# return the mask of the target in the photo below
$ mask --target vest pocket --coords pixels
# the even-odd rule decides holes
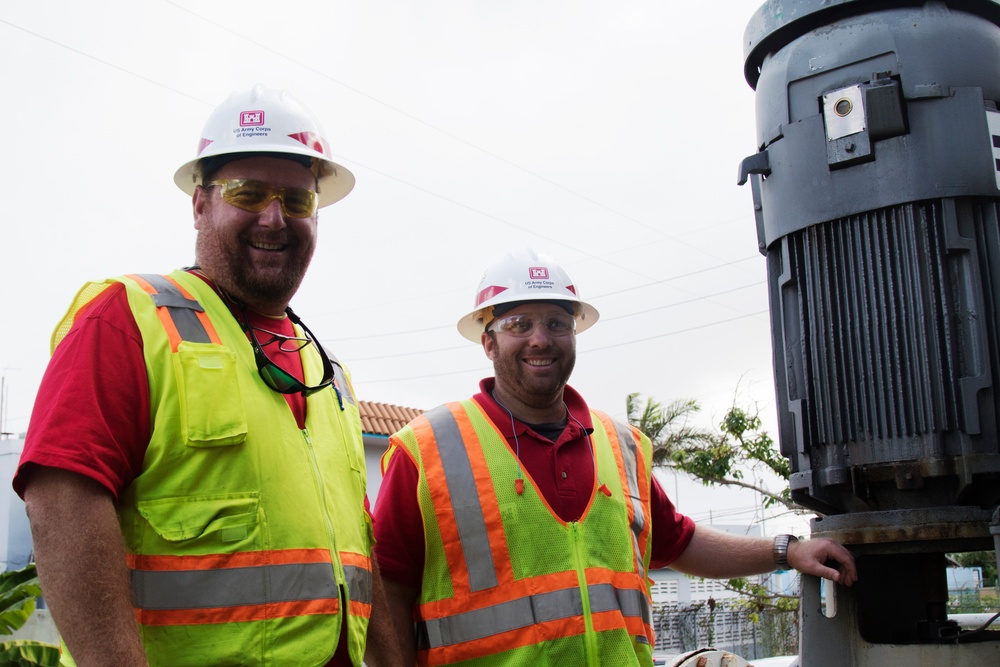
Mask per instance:
[[[231,545],[235,543],[242,543],[241,549],[254,547],[259,534],[258,519],[259,496],[255,493],[220,496],[203,496],[137,501],[137,510],[159,537],[168,542],[177,542],[195,540],[208,544]],[[232,546],[227,546],[226,551],[235,550]]]
[[[187,447],[214,447],[235,445],[245,441],[247,434],[247,420],[236,365],[236,359],[232,352],[219,345],[182,341],[174,358],[177,373],[182,427]]]

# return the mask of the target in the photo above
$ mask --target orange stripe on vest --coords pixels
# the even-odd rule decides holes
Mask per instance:
[[[312,563],[332,563],[329,551],[322,549],[291,549],[287,550],[244,552],[229,554],[191,555],[147,555],[127,554],[126,559],[128,567],[135,570],[164,571],[209,570],[232,568],[259,567],[272,565]]]
[[[284,618],[323,614],[334,615],[339,612],[339,600],[335,598],[326,599],[269,603],[265,605],[259,605],[188,610],[135,610],[136,619],[140,624],[150,626],[201,625],[265,620],[271,618]]]

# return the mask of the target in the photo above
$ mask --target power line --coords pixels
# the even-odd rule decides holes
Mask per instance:
[[[460,143],[470,147],[507,165],[532,176],[554,187],[562,190],[580,199],[640,226],[659,235],[673,240],[681,244],[703,252],[706,251],[683,241],[678,237],[665,234],[659,229],[630,216],[535,172],[506,158],[412,114],[360,89],[334,78],[325,72],[289,56],[265,44],[249,37],[224,24],[212,20],[171,0],[163,1],[241,39],[314,73],[356,94],[366,98],[434,131],[438,132]]]
[[[600,299],[666,283],[711,271],[735,265],[756,258],[749,257],[689,272],[615,291],[602,294],[589,298],[588,301],[596,301]],[[680,305],[684,305],[726,294],[735,291],[764,284],[762,281],[683,301],[654,307],[627,315],[605,318],[605,321],[611,321]],[[441,331],[453,328],[454,324],[447,324],[410,330],[397,330],[386,332],[347,337],[337,337],[337,342],[423,333],[434,331]],[[383,307],[389,304],[383,303],[371,307]]]
[[[664,333],[636,340],[622,342],[576,352],[580,355],[612,348],[626,346],[707,328],[767,313],[769,311],[761,311],[728,319]],[[390,382],[401,382],[434,378],[477,372],[481,373],[484,370],[491,371],[492,369],[485,365],[476,368],[414,376],[374,380],[366,379],[357,384],[374,384]]]
[[[665,238],[713,257],[712,253],[682,240],[679,236],[665,234],[662,230],[619,211],[480,146],[362,90],[333,77],[324,71],[289,56],[232,28],[169,0],[163,1],[195,17],[292,63],[356,94],[372,101],[434,131],[472,148],[500,162],[534,177],[551,186],[564,191],[588,203],[636,224]],[[565,247],[620,269],[629,271],[648,279],[649,277],[629,267],[558,240],[545,237],[535,230],[526,228],[416,185],[351,159],[353,163],[386,177],[475,212],[560,246]]]
[[[757,257],[752,256],[692,271],[641,285],[604,293],[592,298],[598,299],[633,291],[647,287],[658,285],[684,278],[729,267],[753,259],[757,259]]]
[[[680,243],[711,256],[702,249],[664,234],[658,230],[544,177],[464,139],[341,81],[311,66],[288,56],[266,45],[169,0],[163,1],[254,45],[266,50],[353,92],[369,99],[489,156],[579,197],[585,201],[598,206]],[[604,262],[618,269],[628,271],[645,278],[650,278],[626,265],[620,264],[601,256],[539,233],[536,229],[528,228],[395,176],[352,158],[334,154],[338,157],[344,157],[357,166],[414,189],[536,237],[546,242],[570,249],[596,260]],[[125,73],[207,105],[211,104],[131,71],[36,33],[26,30],[30,34],[63,47]]]
[[[392,378],[377,380],[366,379],[362,381],[355,381],[355,384],[361,385],[385,383],[388,382],[401,382],[436,378],[457,375],[472,373],[492,373],[492,368],[484,365],[478,368],[467,369],[456,371],[452,371],[400,378]]]
[[[363,361],[368,361],[453,351],[467,348],[467,345],[457,345],[448,347],[391,354],[383,354],[373,357],[352,358],[352,363]],[[634,317],[656,311],[697,302],[702,298],[696,298],[689,300],[658,306],[628,314],[613,317],[601,318],[606,322],[619,320]],[[704,298],[719,296],[744,289],[761,285],[763,283],[754,283],[706,295]],[[391,333],[335,339],[338,343],[342,341],[372,338],[399,334],[401,332],[391,332]],[[434,327],[415,330],[409,333],[436,331],[455,328],[452,324]],[[330,345],[333,341],[322,341]]]
[[[473,148],[501,162],[535,177],[552,186],[563,190],[585,201],[649,229],[666,238],[709,255],[706,251],[681,241],[679,237],[665,234],[659,230],[562,185],[401,109],[359,89],[334,78],[312,66],[290,57],[271,47],[169,0],[163,0],[168,4],[195,17],[330,81],[444,135]],[[605,256],[597,255],[570,245],[559,239],[545,236],[534,229],[530,229],[451,198],[356,161],[350,160],[358,166],[452,204],[466,209],[553,244],[570,249],[619,269],[625,270],[648,279],[650,277],[628,266],[616,263]],[[210,107],[211,103],[120,66],[0,18],[5,24],[45,41],[146,82]],[[636,287],[609,293],[616,294],[632,290]],[[721,265],[726,266],[747,260],[743,259]],[[671,278],[663,281],[656,281],[646,285],[651,285],[675,279]],[[713,270],[709,268],[699,272]]]
[[[689,247],[694,247],[680,241],[678,237],[666,235],[661,230],[650,227],[644,223],[602,204],[508,160],[416,117],[366,93],[334,79],[302,63],[281,54],[265,45],[248,38],[223,26],[219,26],[245,40],[280,56],[310,71],[315,71],[323,77],[356,93],[379,103],[434,130],[472,147],[491,157],[542,180],[552,186],[566,191],[590,203],[654,231],[659,235],[675,241]],[[2,23],[44,41],[130,76],[211,108],[211,103],[155,80],[136,72],[12,23],[6,20],[0,19]],[[561,241],[543,236],[534,231],[507,221],[499,217],[432,191],[410,183],[368,166],[360,165],[364,168],[410,186],[426,193],[508,225],[551,243],[576,250],[584,255],[640,275],[629,267],[624,267],[604,257],[576,249]],[[624,342],[613,345],[586,351],[588,352],[637,343],[687,332],[761,314],[749,313],[716,323],[711,323],[678,331],[665,333],[636,341]],[[684,276],[676,276],[620,290],[595,297],[597,299],[678,279]],[[746,258],[699,270],[684,275],[692,275],[731,265],[751,259]],[[175,3],[165,0],[169,4],[189,13],[193,13]],[[449,328],[451,324],[422,330],[426,331]],[[712,297],[698,297],[683,303],[706,299]],[[425,377],[434,377],[440,375],[450,375],[456,373],[444,373]],[[675,304],[668,304],[650,310],[669,307]],[[629,317],[641,314],[640,312],[619,317]],[[199,16],[210,23],[214,22]],[[460,373],[472,371],[456,371]]]
[[[732,322],[750,317],[755,317],[770,312],[765,310],[747,314],[719,321],[691,327],[686,329],[673,331],[644,338],[631,341],[627,341],[590,349],[579,352],[577,354],[583,354],[639,343],[666,337],[690,332]]]
[[[115,64],[73,47],[30,30],[6,20],[0,18],[0,23],[4,24],[28,34],[34,37],[89,59],[150,84],[194,101],[209,107],[214,105],[194,96]]]
[[[699,302],[710,297],[715,297],[746,289],[763,285],[765,282],[757,282],[713,293],[713,294],[664,305],[652,307],[641,311],[612,317],[604,318],[604,321],[615,321],[649,313],[655,311]]]

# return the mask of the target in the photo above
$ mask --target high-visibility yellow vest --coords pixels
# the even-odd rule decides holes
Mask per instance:
[[[422,415],[394,436],[385,460],[405,450],[419,470],[417,494],[425,528],[425,566],[416,612],[419,665],[496,665],[542,667],[549,665],[606,666],[652,665],[651,601],[649,595],[651,442],[636,430],[594,410],[594,432],[591,440],[596,460],[596,478],[589,506],[579,521],[565,523],[555,515],[528,476],[518,494],[519,464],[505,438],[473,400],[444,405]]]
[[[259,377],[252,349],[241,327],[215,292],[198,277],[179,270],[167,276],[131,275],[85,286],[52,341],[56,345],[81,307],[113,282],[122,282],[141,334],[148,375],[153,428],[141,473],[122,494],[117,507],[126,546],[138,621],[150,664],[174,667],[214,665],[323,665],[331,659],[346,621],[349,654],[354,664],[361,665],[371,608],[373,536],[370,518],[363,508],[366,480],[360,417],[346,373],[335,363],[339,393],[332,388],[308,396],[306,428],[300,431],[284,396],[266,387]],[[322,363],[312,344],[301,351],[306,384],[317,384],[322,376]]]

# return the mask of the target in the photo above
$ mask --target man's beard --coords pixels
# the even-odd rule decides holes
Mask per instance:
[[[564,350],[556,360],[559,371],[553,378],[533,378],[526,369],[522,368],[520,360],[511,355],[501,354],[494,359],[494,372],[499,382],[503,384],[507,390],[515,393],[520,401],[529,406],[539,408],[546,407],[554,396],[559,396],[571,376],[575,363],[575,352],[566,353]]]
[[[219,238],[212,234],[199,234],[196,243],[196,253],[203,270],[221,288],[240,300],[252,303],[262,302],[287,304],[298,290],[313,256],[311,251],[282,268],[262,269],[255,268],[240,251],[244,247],[242,238],[236,247],[221,243]]]

